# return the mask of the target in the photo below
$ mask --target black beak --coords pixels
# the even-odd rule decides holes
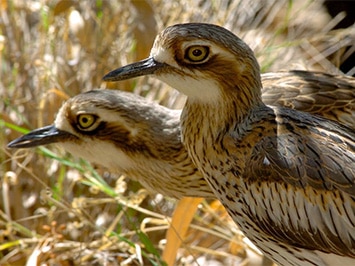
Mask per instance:
[[[27,148],[39,146],[63,141],[73,137],[73,135],[65,131],[60,130],[58,129],[53,125],[49,126],[48,126],[33,130],[27,134],[12,141],[7,145],[10,148]]]
[[[141,61],[124,66],[116,69],[110,72],[103,77],[104,82],[105,81],[117,81],[124,80],[136,77],[145,75],[154,74],[157,70],[162,68],[163,67],[167,65],[156,61],[151,57],[148,58]]]

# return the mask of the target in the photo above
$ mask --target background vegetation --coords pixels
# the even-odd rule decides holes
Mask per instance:
[[[175,205],[175,200],[147,192],[140,185],[117,173],[113,173],[71,156],[56,146],[34,149],[13,151],[6,148],[7,143],[31,129],[51,124],[62,102],[78,93],[100,87],[132,91],[172,108],[182,108],[184,99],[181,95],[153,79],[143,78],[125,82],[102,84],[101,79],[104,74],[117,67],[146,57],[157,33],[168,25],[185,22],[208,22],[221,25],[233,31],[253,48],[264,72],[294,69],[320,70],[330,73],[340,73],[339,66],[348,55],[344,48],[354,44],[354,28],[330,31],[342,19],[343,13],[332,19],[325,10],[321,1],[249,0],[226,1],[222,0],[206,1],[185,0],[173,1],[146,0],[86,1],[63,0],[49,1],[1,0],[0,5],[0,164],[0,265],[57,265],[162,265],[161,253],[164,248],[165,231],[168,226],[167,218],[171,216]],[[239,233],[218,202],[202,202],[196,214],[187,239],[177,257],[177,265],[205,265],[260,264],[260,257]]]

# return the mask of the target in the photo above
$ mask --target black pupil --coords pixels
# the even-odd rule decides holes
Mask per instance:
[[[85,117],[83,117],[82,120],[83,123],[87,123],[88,121],[89,120]]]
[[[202,52],[200,49],[197,49],[193,50],[192,54],[195,56],[199,56],[203,53]]]

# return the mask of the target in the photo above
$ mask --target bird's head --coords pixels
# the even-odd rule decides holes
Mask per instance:
[[[118,81],[144,75],[153,74],[159,79],[185,94],[191,99],[196,99],[204,102],[214,101],[223,94],[227,95],[232,94],[260,94],[261,84],[259,66],[251,49],[240,39],[229,31],[216,25],[199,23],[190,23],[186,24],[178,24],[167,28],[156,37],[151,53],[149,58],[114,70],[106,75],[103,79],[105,81]],[[241,90],[252,90],[249,92],[241,92]]]
[[[118,168],[131,167],[133,163],[131,159],[138,154],[145,154],[145,156],[154,158],[155,154],[152,154],[152,147],[157,144],[149,141],[159,135],[163,140],[165,135],[169,134],[168,128],[162,133],[160,129],[165,120],[170,118],[171,114],[163,107],[145,100],[138,96],[120,91],[104,90],[94,90],[77,95],[65,102],[59,111],[53,125],[48,126],[34,130],[27,134],[9,143],[7,147],[14,148],[29,148],[53,143],[57,143],[67,151],[74,155],[110,168]],[[174,126],[178,127],[178,115]],[[179,142],[178,137],[174,142]],[[146,136],[151,134],[151,138]]]

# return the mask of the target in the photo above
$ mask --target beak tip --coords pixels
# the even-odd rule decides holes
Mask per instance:
[[[27,145],[28,141],[22,141],[22,138],[17,138],[19,139],[16,139],[12,141],[7,144],[7,148],[14,149],[26,147],[26,143]]]
[[[35,147],[58,142],[63,140],[71,136],[71,134],[65,131],[59,130],[54,126],[52,125],[36,129],[14,140],[13,140],[7,144],[7,147],[13,149],[24,148],[28,148]]]
[[[111,71],[105,75],[102,79],[103,81],[108,82],[120,81],[128,79],[146,75],[155,74],[156,70],[157,70],[165,66],[165,64],[164,63],[160,63],[156,61],[151,57],[149,57],[145,59],[116,69]]]
[[[31,142],[30,140],[25,138],[26,134],[25,136],[20,137],[14,140],[13,140],[7,144],[7,148],[13,149],[17,149],[22,148],[33,147],[29,144],[31,144]]]
[[[111,71],[105,75],[104,76],[102,79],[103,81],[107,82],[111,82],[118,81],[126,79],[124,78],[126,74],[124,70],[122,68],[118,68],[116,69]]]
[[[8,143],[6,147],[9,148],[14,148],[14,144],[15,145],[13,142],[15,141],[10,141],[12,142]]]
[[[114,71],[112,71],[110,72],[105,75],[104,76],[102,79],[103,81],[108,82],[115,81],[114,76]]]

